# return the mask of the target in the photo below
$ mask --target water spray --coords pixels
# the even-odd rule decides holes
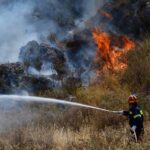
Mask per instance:
[[[28,102],[47,103],[59,104],[73,106],[77,107],[86,108],[97,110],[105,112],[116,113],[120,113],[120,111],[114,111],[101,108],[97,107],[84,104],[75,102],[71,102],[63,100],[61,100],[50,98],[39,97],[33,96],[27,96],[11,95],[0,95],[0,101],[5,100],[10,100],[17,101]]]

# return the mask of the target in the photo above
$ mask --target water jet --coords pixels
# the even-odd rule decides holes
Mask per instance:
[[[84,108],[92,109],[106,112],[114,113],[118,113],[118,111],[114,111],[101,108],[97,107],[84,104],[75,102],[71,102],[63,100],[56,99],[52,98],[39,97],[33,96],[27,96],[11,95],[0,95],[0,101],[5,100],[19,101],[22,102],[20,101],[25,102],[31,102],[42,103],[40,102],[44,103],[59,104],[67,105],[69,106],[73,106],[77,107]]]

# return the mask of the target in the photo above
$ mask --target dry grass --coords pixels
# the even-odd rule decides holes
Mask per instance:
[[[83,87],[77,90],[76,95],[78,101],[79,99],[79,102],[85,103],[101,107],[109,109],[113,108],[114,109],[118,109],[126,107],[126,100],[130,93],[130,92],[127,87],[123,86],[119,83],[119,79],[114,75],[107,73],[106,73],[101,76],[100,80],[97,84],[93,84],[86,88]]]
[[[0,133],[0,150],[61,150],[108,150],[120,150],[124,149],[129,150],[145,150],[150,148],[150,124],[149,119],[146,119],[145,126],[145,134],[143,140],[144,141],[140,143],[135,143],[129,140],[130,135],[129,130],[127,123],[127,119],[122,116],[106,113],[84,109],[71,108],[67,108],[64,110],[58,106],[54,106],[42,105],[38,107],[33,104],[30,106],[25,106],[27,107],[22,109],[26,110],[27,113],[29,110],[33,118],[15,126],[13,119],[13,127],[9,127],[9,131],[7,129]],[[10,118],[14,119],[13,115],[14,116],[21,113],[18,111],[14,112]],[[37,113],[36,117],[31,113],[34,109],[34,114]],[[17,115],[16,118],[18,120]],[[26,117],[23,118],[26,119]]]
[[[150,124],[149,119],[146,119],[145,126],[145,135],[143,140],[140,144],[129,141],[130,134],[128,125],[127,124],[127,119],[122,116],[116,115],[109,113],[105,113],[86,109],[68,108],[66,107],[65,109],[58,106],[53,106],[45,104],[29,104],[22,108],[20,111],[6,112],[10,119],[10,123],[12,117],[13,123],[12,127],[9,126],[9,130],[5,130],[0,132],[0,150],[62,150],[110,150],[145,150],[150,148]],[[29,120],[26,121],[27,118],[24,116],[25,121],[15,126],[14,121],[20,119],[19,114],[23,117],[23,113],[22,111],[23,109],[26,116],[29,111],[31,115]],[[4,113],[2,118],[1,116],[1,121],[5,117]]]
[[[10,116],[9,117],[10,122],[7,123],[11,123],[11,118],[15,120],[13,120],[13,127],[8,126],[10,130],[6,130],[0,133],[0,150],[67,150],[149,150],[150,146],[150,135],[149,102],[143,99],[144,95],[140,100],[145,113],[145,134],[142,142],[138,143],[135,143],[129,140],[130,135],[129,128],[127,124],[127,119],[122,116],[117,115],[109,113],[105,113],[97,111],[72,107],[72,108],[59,105],[36,104],[32,103],[26,104],[25,106],[21,106],[21,109],[14,110],[12,114],[10,110],[10,112],[6,112],[7,113],[6,117]],[[77,89],[76,93],[77,101],[113,110],[120,110],[127,107],[127,98],[129,94],[128,88],[124,87],[119,83],[118,79],[110,75],[104,75],[101,80],[101,84],[94,84],[89,86],[89,87]],[[4,121],[8,119],[5,118],[5,112],[2,113],[1,111],[0,119]],[[15,121],[16,119],[18,123],[22,117],[23,122],[16,126],[15,125]],[[59,95],[57,91],[57,98],[64,97],[63,92]],[[44,94],[44,96],[54,94],[47,91]],[[30,113],[31,117],[28,117]],[[11,116],[8,114],[11,113]]]
[[[130,135],[129,128],[127,124],[127,119],[122,116],[90,110],[77,108],[72,107],[72,108],[61,105],[57,105],[53,106],[45,104],[27,104],[24,106],[21,105],[20,109],[13,108],[12,111],[5,111],[1,110],[0,115],[0,150],[71,150],[150,150],[150,102],[146,100],[147,92],[138,95],[139,101],[145,113],[145,134],[142,142],[138,143],[134,143],[129,139]],[[88,104],[112,110],[118,110],[127,109],[127,98],[130,93],[130,89],[140,91],[144,90],[145,91],[149,90],[150,85],[149,78],[149,59],[149,46],[150,40],[148,39],[141,44],[137,51],[135,50],[128,54],[128,67],[123,78],[121,74],[111,74],[107,72],[101,76],[100,81],[87,87],[76,88],[69,91],[67,87],[54,91],[42,91],[35,94],[39,96],[52,97],[66,99],[69,94],[74,94],[77,102]],[[140,85],[137,78],[138,76],[141,81]],[[135,70],[137,74],[134,73]]]
[[[146,124],[146,130],[145,135],[142,142],[138,143],[136,143],[129,141],[129,134],[128,127],[127,125],[121,126],[116,129],[111,128],[106,126],[103,130],[99,131],[95,130],[96,129],[92,126],[81,126],[80,131],[81,132],[74,131],[69,129],[59,128],[58,127],[54,125],[49,128],[44,128],[41,126],[37,126],[30,124],[28,126],[9,132],[9,134],[5,134],[1,135],[0,140],[0,149],[13,150],[34,150],[32,149],[41,150],[45,150],[49,149],[58,150],[91,150],[124,150],[148,150],[150,147],[150,124],[148,121]]]

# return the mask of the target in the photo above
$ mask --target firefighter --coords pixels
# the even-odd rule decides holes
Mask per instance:
[[[128,117],[129,121],[129,124],[131,128],[131,133],[132,133],[134,138],[136,141],[136,142],[140,140],[143,140],[141,139],[143,134],[144,134],[144,128],[143,123],[144,119],[143,112],[137,102],[137,97],[134,95],[130,95],[128,99],[129,106],[129,110],[127,111],[122,111],[121,114]]]

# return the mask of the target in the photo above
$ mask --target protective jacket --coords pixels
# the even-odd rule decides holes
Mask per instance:
[[[143,135],[144,131],[143,121],[144,121],[143,111],[141,109],[137,104],[135,104],[127,111],[123,111],[123,115],[127,116],[129,119],[129,124],[131,128],[134,127],[136,127],[136,130],[135,131],[138,139],[140,139],[140,136]],[[131,132],[133,133],[132,130]]]
[[[144,119],[143,112],[140,107],[141,106],[139,106],[136,104],[132,105],[132,106],[128,111],[124,111],[123,114],[124,115],[128,117],[129,119],[129,124],[131,127],[134,126],[141,128],[143,128],[143,123]]]

